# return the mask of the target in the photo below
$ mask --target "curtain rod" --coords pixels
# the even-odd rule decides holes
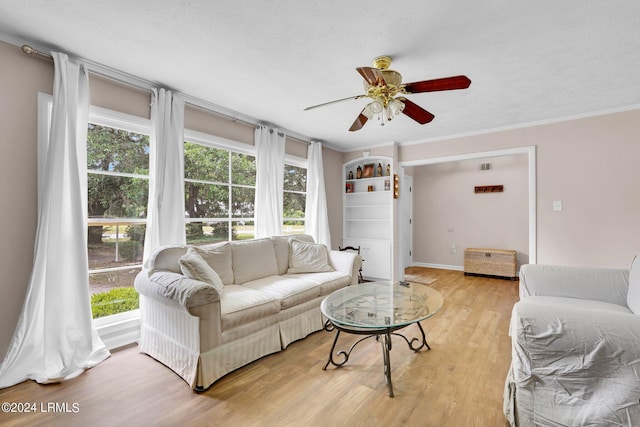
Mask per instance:
[[[211,103],[192,96],[180,93],[185,98],[185,102],[195,107],[211,113],[217,114],[223,117],[236,121],[255,126],[263,124],[269,126],[270,124]],[[105,71],[107,67],[96,64],[89,61],[83,60],[89,67],[91,71],[100,76],[108,78],[120,83],[125,83],[137,87],[148,89],[155,87],[153,83],[144,81],[144,84],[140,84],[140,79],[135,78],[137,84],[134,84],[129,81],[135,77],[130,76],[124,81],[114,74],[121,74],[114,70]],[[35,56],[52,61],[53,61],[52,55],[33,48],[26,44],[21,46],[22,51],[26,54]],[[311,139],[295,132],[280,127],[275,125],[271,125],[284,131],[286,135],[301,142],[309,144]]]
[[[53,61],[53,59],[52,55],[42,52],[39,51],[35,49],[28,45],[22,45],[21,50],[26,54],[42,57],[42,58]]]

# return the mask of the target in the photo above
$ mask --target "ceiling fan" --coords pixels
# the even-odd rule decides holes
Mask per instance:
[[[460,89],[465,89],[470,86],[471,80],[463,75],[449,77],[403,84],[401,74],[396,71],[389,69],[392,59],[388,56],[379,56],[372,61],[373,67],[356,67],[358,72],[364,79],[365,94],[340,99],[308,107],[304,111],[352,99],[371,98],[372,102],[366,105],[354,122],[349,130],[354,131],[360,130],[368,120],[377,117],[383,126],[386,121],[392,120],[394,116],[402,113],[423,125],[433,120],[434,115],[424,109],[403,96],[395,96],[409,94]]]

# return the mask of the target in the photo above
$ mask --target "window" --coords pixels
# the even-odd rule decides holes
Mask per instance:
[[[301,166],[302,162],[296,165],[285,162],[284,173],[283,215],[283,234],[300,234],[305,232],[304,226],[306,195],[306,191],[307,171],[306,167]]]
[[[234,151],[227,148],[221,148],[204,141],[192,142],[186,141],[184,148],[185,188],[185,208],[187,244],[203,244],[220,241],[250,239],[254,237],[254,220],[256,169],[255,156],[250,153]]]
[[[87,147],[88,197],[88,232],[89,282],[93,317],[97,318],[138,309],[138,295],[133,286],[135,276],[141,270],[144,244],[149,181],[149,133],[136,132],[122,123],[117,127],[99,123],[101,118],[92,116],[88,125]]]

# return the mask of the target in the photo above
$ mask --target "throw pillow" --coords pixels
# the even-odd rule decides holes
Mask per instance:
[[[278,267],[278,274],[282,275],[287,273],[289,266],[290,240],[292,239],[314,243],[313,237],[309,235],[299,234],[294,235],[272,236],[271,238],[274,245]]]
[[[189,278],[207,283],[213,286],[220,296],[223,290],[223,285],[222,281],[215,270],[214,271],[200,254],[192,248],[189,248],[186,254],[180,258],[179,262],[182,273]]]
[[[328,252],[327,247],[323,244],[319,244],[300,241],[292,239],[290,242],[290,253],[288,274],[305,273],[310,273],[334,271],[329,262]]]
[[[232,268],[232,257],[231,246],[229,242],[225,242],[216,244],[200,246],[194,246],[193,248],[209,265],[218,274],[224,285],[229,285],[234,283],[234,272]]]

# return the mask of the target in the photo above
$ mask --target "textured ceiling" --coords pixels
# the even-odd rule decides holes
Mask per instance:
[[[278,126],[344,151],[392,143],[418,142],[640,106],[640,3],[636,0],[605,2],[601,0],[529,1],[488,0],[480,2],[411,0],[393,2],[327,0],[323,1],[287,0],[268,2],[256,0],[99,0],[31,0],[23,2],[0,0],[0,32],[13,40],[29,42],[44,48],[59,50],[143,78],[247,116]],[[358,133],[347,130],[366,103],[366,99],[352,100],[305,112],[304,107],[363,93],[362,79],[354,68],[369,65],[373,57],[390,54],[393,58],[392,68],[402,73],[404,83],[465,73],[472,81],[470,89],[409,95],[409,99],[436,115],[432,122],[422,126],[403,115],[384,126],[371,121]]]

